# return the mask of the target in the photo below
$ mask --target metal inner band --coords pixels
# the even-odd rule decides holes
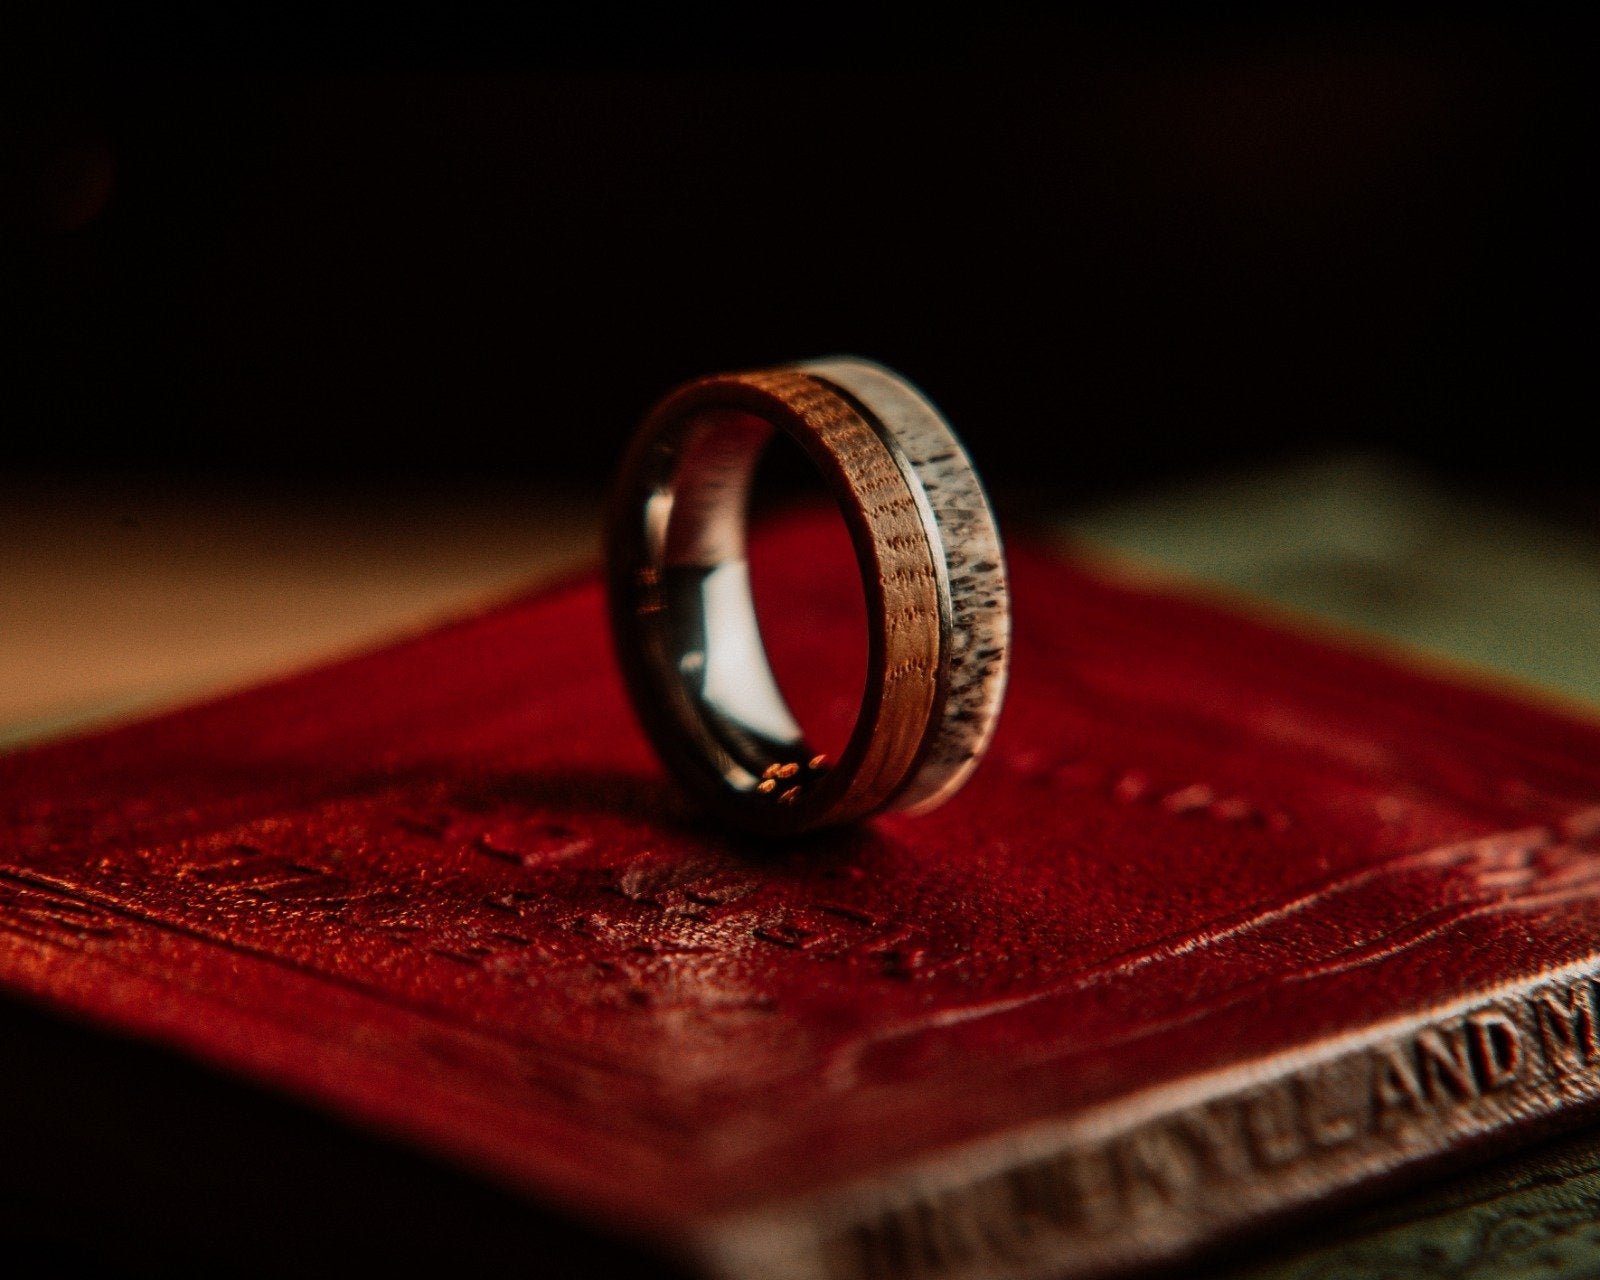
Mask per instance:
[[[685,432],[674,477],[672,507],[660,536],[662,589],[675,671],[682,690],[726,757],[722,770],[727,783],[741,790],[788,779],[763,777],[771,768],[808,767],[814,757],[773,676],[761,637],[750,584],[746,544],[749,496],[756,465],[774,430],[770,423],[736,410],[708,410],[696,416]]]

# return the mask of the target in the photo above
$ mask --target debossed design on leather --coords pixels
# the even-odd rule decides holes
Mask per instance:
[[[599,586],[581,582],[357,659],[157,720],[0,761],[0,983],[103,1025],[157,1039],[443,1153],[550,1201],[650,1234],[725,1274],[936,1277],[1088,1273],[1173,1254],[1259,1218],[1600,1098],[1600,727],[1024,551],[1014,555],[1014,686],[992,754],[965,792],[939,813],[766,848],[700,827],[664,781],[628,716],[606,642]],[[817,527],[802,521],[766,534],[778,615],[766,639],[802,706],[848,705],[834,654],[850,640],[854,583],[819,579],[806,552]]]

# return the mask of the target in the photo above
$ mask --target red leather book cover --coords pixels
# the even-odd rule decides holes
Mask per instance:
[[[1016,624],[1013,684],[994,750],[967,789],[940,811],[773,847],[719,836],[680,805],[632,724],[610,656],[598,583],[582,580],[362,657],[143,723],[0,760],[0,984],[51,1009],[163,1044],[449,1158],[566,1213],[647,1239],[716,1275],[778,1277],[1084,1275],[1166,1257],[1320,1199],[1573,1117],[1600,1097],[1600,727],[1022,548],[1013,554]],[[781,618],[767,639],[800,704],[847,715],[855,586],[816,571],[814,521],[769,530],[762,549]]]

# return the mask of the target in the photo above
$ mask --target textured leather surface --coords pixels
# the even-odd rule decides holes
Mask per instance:
[[[606,642],[599,586],[582,581],[385,650],[176,715],[0,760],[0,983],[99,1024],[150,1037],[398,1134],[593,1216],[658,1229],[808,1191],[966,1139],[1083,1108],[1430,1006],[1593,953],[1600,917],[1600,729],[1181,598],[1119,583],[1024,549],[1014,553],[1015,681],[991,757],[946,809],[776,848],[721,838],[680,807],[629,719]],[[801,704],[836,722],[843,713],[860,591],[815,569],[816,524],[798,521],[768,533],[762,548],[782,618],[768,639]]]

